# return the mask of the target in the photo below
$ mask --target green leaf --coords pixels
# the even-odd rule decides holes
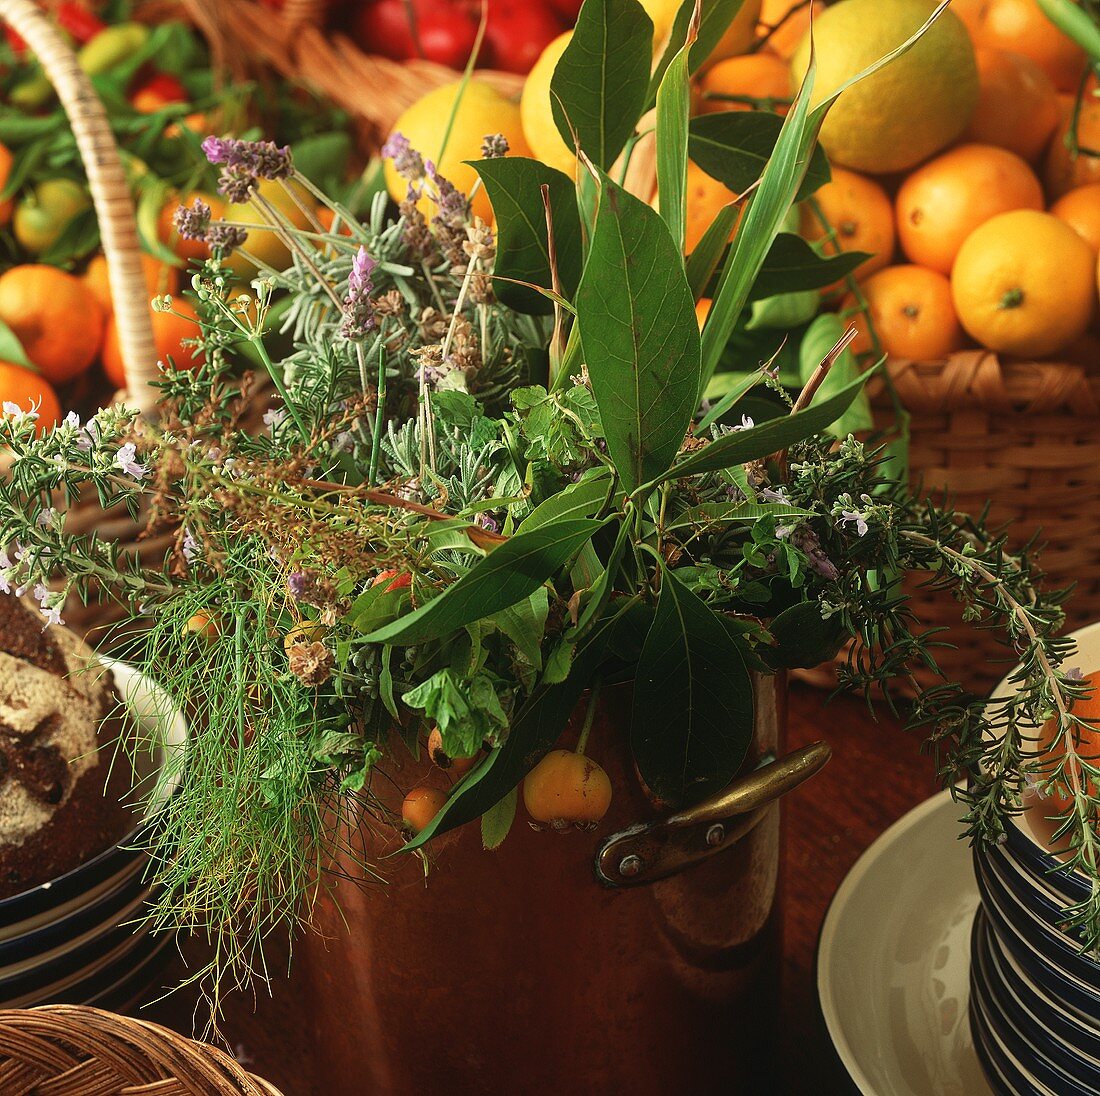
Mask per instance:
[[[490,616],[528,597],[575,554],[601,526],[601,522],[582,519],[557,522],[517,535],[496,548],[438,596],[413,612],[375,630],[365,637],[370,642],[409,645],[439,638],[480,619]]]
[[[352,144],[350,135],[343,131],[331,131],[305,136],[291,146],[294,168],[329,195],[345,176],[348,162],[351,154]]]
[[[777,645],[760,650],[761,657],[773,668],[812,668],[834,657],[844,639],[843,630],[837,618],[823,619],[818,601],[798,603],[779,613],[772,621],[769,629]]]
[[[17,336],[7,324],[0,320],[0,361],[6,361],[38,372],[37,368],[28,358],[22,345]]]
[[[723,111],[700,115],[691,120],[689,131],[689,150],[691,158],[704,172],[721,182],[736,194],[742,193],[761,177],[770,158],[774,154],[784,119],[771,111]],[[798,194],[799,201],[830,180],[828,161],[820,148],[815,148]]]
[[[593,517],[607,498],[610,485],[609,473],[602,469],[596,474],[571,485],[552,495],[528,514],[519,525],[519,532],[528,532],[553,522],[572,519]]]
[[[738,503],[712,503],[700,504],[686,510],[665,527],[671,530],[698,526],[719,522],[725,523],[742,521],[750,523],[764,517],[772,517],[778,519],[801,518],[812,516],[812,512],[796,506],[777,503],[740,502]]]
[[[819,255],[802,237],[789,233],[780,233],[774,239],[751,290],[750,297],[758,299],[784,293],[814,290],[826,287],[851,273],[870,256],[866,252],[850,251],[828,256]]]
[[[694,305],[679,251],[657,212],[605,179],[588,260],[577,296],[578,322],[592,389],[598,405],[610,455],[627,491],[662,474],[671,464],[683,441],[699,399],[699,336]]]
[[[661,213],[680,252],[684,251],[687,211],[686,178],[688,159],[688,126],[691,104],[689,57],[698,29],[692,20],[683,46],[672,60],[661,82],[656,99],[656,170]]]
[[[507,795],[485,812],[481,817],[482,843],[485,851],[492,851],[502,844],[511,828],[516,814],[518,799],[518,788],[513,788]]]
[[[744,760],[753,732],[754,700],[751,678],[744,664],[739,645],[719,617],[669,570],[664,570],[657,608],[637,666],[631,732],[632,752],[645,785],[658,800],[671,805],[693,802],[724,787],[736,774]]]
[[[616,625],[616,618],[610,618],[577,646],[567,678],[557,684],[539,686],[513,719],[508,737],[469,773],[429,825],[405,845],[405,852],[419,848],[433,837],[480,817],[511,792],[560,737],[604,655],[608,641]]]
[[[716,422],[736,405],[738,401],[763,379],[762,372],[755,371],[739,377],[731,374],[718,374],[712,380],[705,394],[706,399],[712,399],[719,395],[719,399],[699,421],[693,431],[696,436],[703,436],[712,424]],[[728,384],[720,385],[723,380],[728,380]],[[716,390],[720,387],[725,389],[720,393]]]
[[[585,0],[572,37],[557,65],[549,87],[555,123],[569,148],[579,146],[602,171],[610,168],[635,128],[646,105],[652,50],[653,24],[637,0]]]
[[[443,749],[451,756],[469,757],[477,753],[485,741],[495,737],[500,730],[508,726],[507,717],[499,701],[497,683],[486,671],[477,671],[470,676],[447,666],[402,696],[409,708],[424,710],[424,720],[439,727],[443,741]]]
[[[581,228],[577,207],[574,182],[563,173],[536,160],[510,156],[469,162],[480,175],[493,207],[498,236],[494,273],[500,277],[530,283],[548,290],[553,288],[545,209],[541,188],[548,187],[554,234],[556,264],[563,294],[571,299],[579,282],[583,262]],[[527,314],[544,315],[553,313],[553,303],[535,290],[501,281],[495,285],[496,296],[507,306]]]
[[[829,352],[844,335],[846,324],[836,313],[825,313],[814,320],[803,337],[799,352],[801,382],[806,383]],[[864,388],[847,410],[827,429],[836,436],[842,439],[850,434],[872,429],[874,425],[869,399]],[[817,399],[826,399],[853,382],[860,374],[857,359],[849,347],[837,357],[817,394]]]
[[[693,298],[697,300],[706,295],[706,290],[734,232],[741,211],[738,203],[732,201],[718,212],[687,261],[687,274]]]
[[[775,329],[785,331],[806,324],[816,315],[821,303],[820,294],[813,289],[794,292],[786,292],[752,301],[750,318],[745,325],[746,330]]]
[[[743,5],[744,0],[703,0],[699,33],[690,53],[690,73],[694,74],[704,65]],[[668,67],[685,40],[694,8],[694,0],[683,0],[675,18],[669,41],[658,63],[651,80],[649,101],[653,102],[660,84]]]
[[[510,640],[535,670],[542,670],[542,646],[548,614],[548,595],[545,587],[540,587],[530,597],[502,610],[493,617],[493,621]]]
[[[661,477],[661,481],[709,472],[763,458],[786,449],[791,445],[825,429],[845,412],[863,388],[870,374],[857,379],[828,399],[815,401],[811,406],[795,414],[780,417],[748,429],[725,435],[692,454]]]

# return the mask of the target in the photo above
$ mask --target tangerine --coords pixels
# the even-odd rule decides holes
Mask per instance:
[[[871,319],[883,351],[892,357],[909,360],[939,360],[959,349],[962,344],[962,333],[952,300],[950,283],[944,274],[917,265],[895,265],[880,270],[861,284],[861,291],[867,303]],[[851,347],[857,353],[864,353],[872,348],[865,317],[858,313],[852,320],[859,332]],[[842,311],[853,311],[858,306],[855,297],[850,294],[841,305]]]
[[[998,49],[979,48],[976,53],[980,84],[978,102],[964,138],[976,143],[1004,148],[1030,162],[1037,160],[1047,145],[1060,117],[1058,94],[1046,72],[1032,59],[1026,55]]]
[[[82,280],[55,267],[42,264],[28,264],[15,267],[0,275],[0,320],[12,329],[30,360],[51,384],[62,384],[74,378],[88,368],[95,359],[103,340],[105,319],[103,311],[93,292]]]
[[[1050,208],[1051,213],[1072,227],[1092,249],[1094,253],[1100,254],[1100,183],[1094,183],[1070,190],[1056,201]]]
[[[911,261],[946,274],[950,272],[959,248],[974,229],[997,214],[1017,209],[1041,210],[1044,206],[1042,189],[1038,179],[1024,160],[1012,152],[989,145],[968,144],[952,149],[917,169],[901,184],[896,201],[898,233],[902,249]]]
[[[976,47],[1006,50],[1028,56],[1042,68],[1060,91],[1074,91],[1085,65],[1084,51],[1048,20],[1035,0],[953,0],[951,8],[965,24]]]
[[[732,57],[720,61],[707,70],[700,82],[701,112],[710,113],[730,110],[741,111],[760,109],[756,101],[764,101],[763,109],[772,109],[781,114],[787,113],[790,94],[790,75],[788,65],[777,56],[765,52]],[[774,100],[782,100],[773,107],[767,104]]]
[[[843,168],[832,168],[832,180],[816,190],[814,198],[835,236],[829,247],[830,252],[863,251],[871,255],[856,270],[857,277],[864,278],[892,262],[895,245],[895,232],[893,206],[884,189],[874,180]],[[801,209],[801,234],[809,241],[821,240],[828,234],[811,205],[807,202]]]
[[[1096,294],[1096,260],[1088,244],[1073,229],[1052,214],[1027,209],[998,214],[977,228],[962,244],[952,272],[952,296],[963,327],[977,341],[995,351],[1022,356],[1044,356],[1060,350],[1086,332],[1094,310]]]
[[[21,410],[36,409],[38,416],[35,429],[39,435],[59,422],[61,417],[60,405],[54,390],[44,378],[28,369],[13,363],[0,361],[0,402],[14,404]]]

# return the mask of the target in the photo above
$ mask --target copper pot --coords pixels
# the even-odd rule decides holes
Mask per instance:
[[[512,830],[498,851],[484,852],[476,824],[444,837],[426,879],[423,862],[404,853],[386,861],[388,884],[354,884],[355,864],[340,865],[353,878],[338,881],[316,911],[321,933],[303,941],[306,1014],[311,1016],[318,1062],[317,1091],[330,1096],[418,1093],[552,1094],[624,1091],[636,1096],[677,1092],[769,1092],[780,947],[778,905],[779,812],[776,803],[759,811],[748,834],[668,877],[628,887],[601,886],[594,871],[598,850],[614,832],[657,818],[638,782],[625,741],[631,692],[625,687],[605,690],[586,751],[606,768],[616,791],[611,810],[595,833],[534,828],[520,805]],[[757,721],[750,761],[759,761],[781,750],[785,710],[782,678],[756,679]],[[425,775],[423,762],[392,771],[396,800]],[[674,835],[679,842],[711,843],[718,832],[712,820]],[[604,860],[630,874],[629,848]],[[355,836],[378,852],[377,838]]]

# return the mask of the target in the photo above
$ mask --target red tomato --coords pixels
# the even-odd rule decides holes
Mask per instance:
[[[556,11],[561,16],[566,19],[571,23],[575,22],[583,3],[583,0],[546,0],[550,7]]]
[[[105,24],[80,3],[71,0],[60,4],[56,11],[56,20],[59,26],[66,31],[80,44],[85,44],[105,28]]]
[[[165,104],[188,101],[189,97],[187,92],[183,85],[175,76],[164,73],[157,73],[141,83],[135,90],[134,94],[145,93],[155,97]]]
[[[527,74],[549,44],[566,29],[561,19],[546,7],[532,4],[525,0],[490,0],[485,39],[490,51],[490,62],[497,68],[519,74]]]
[[[18,58],[22,58],[28,49],[25,40],[9,25],[5,24],[3,29],[5,37],[10,47]]]
[[[407,0],[375,0],[358,9],[353,16],[350,28],[353,37],[364,50],[397,59],[422,58],[454,68],[464,67],[472,51],[479,21],[464,6],[449,0],[412,0],[411,6],[414,19],[410,21],[410,7]]]

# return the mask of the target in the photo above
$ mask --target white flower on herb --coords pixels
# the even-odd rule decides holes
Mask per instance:
[[[2,408],[4,415],[11,418],[15,425],[21,425],[26,422],[35,422],[39,419],[38,410],[39,405],[31,401],[29,409],[25,410],[13,401],[3,401]]]
[[[869,529],[865,514],[859,511],[843,510],[838,523],[839,525],[854,524],[857,534],[861,537],[865,536]]]
[[[781,504],[790,505],[791,501],[786,493],[786,489],[781,486],[777,488],[766,487],[760,492],[761,498],[768,502]]]
[[[181,550],[184,558],[188,563],[192,563],[198,554],[200,547],[199,543],[192,534],[190,530],[185,530]]]
[[[266,427],[273,432],[286,419],[286,412],[279,408],[270,408],[263,414],[263,422]]]
[[[48,528],[54,525],[58,513],[54,507],[45,507],[39,514],[36,519],[36,524],[42,528]]]
[[[139,480],[144,478],[147,473],[146,467],[136,461],[136,447],[134,443],[127,443],[120,447],[116,456],[116,463],[123,472]]]

